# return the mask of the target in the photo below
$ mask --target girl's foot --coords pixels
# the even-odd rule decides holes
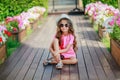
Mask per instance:
[[[53,57],[52,58],[46,59],[43,63],[44,66],[48,66],[47,65],[56,63],[56,62]]]
[[[58,69],[62,69],[63,65],[62,61],[61,60],[58,64],[57,62],[56,68]]]

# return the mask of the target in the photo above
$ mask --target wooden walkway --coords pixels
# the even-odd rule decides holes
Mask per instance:
[[[55,33],[56,27],[55,25],[56,21],[55,21],[58,16],[59,15],[50,15],[46,21],[41,25],[38,28],[28,39],[24,41],[22,45],[8,58],[4,64],[0,66],[0,80],[119,80],[120,78],[120,69],[115,62],[111,55],[107,50],[103,44],[99,41],[99,37],[98,36],[91,26],[89,20],[84,19],[84,16],[69,16],[72,18],[76,32],[77,39],[78,43],[78,50],[77,52],[78,64],[74,65],[64,65],[63,69],[61,70],[57,70],[55,67],[55,65],[51,65],[44,67],[42,64],[44,59],[49,58],[47,57],[51,56],[49,51],[48,49],[53,38]]]

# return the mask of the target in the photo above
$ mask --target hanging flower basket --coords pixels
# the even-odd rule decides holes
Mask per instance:
[[[110,42],[111,53],[114,58],[120,67],[120,43],[118,41],[111,39]]]
[[[4,44],[0,46],[0,64],[4,62],[6,58],[6,45]]]

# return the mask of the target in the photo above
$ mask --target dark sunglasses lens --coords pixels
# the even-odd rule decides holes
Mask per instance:
[[[62,27],[65,25],[61,24],[58,26]]]
[[[66,26],[64,27],[69,27],[69,25],[67,24],[61,24],[58,26],[62,27]]]
[[[67,24],[65,24],[65,27],[69,27],[69,25]]]

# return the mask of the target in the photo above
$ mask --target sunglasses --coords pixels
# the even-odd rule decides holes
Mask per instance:
[[[59,27],[65,27],[63,26],[68,27],[71,25],[67,24],[59,24]]]

